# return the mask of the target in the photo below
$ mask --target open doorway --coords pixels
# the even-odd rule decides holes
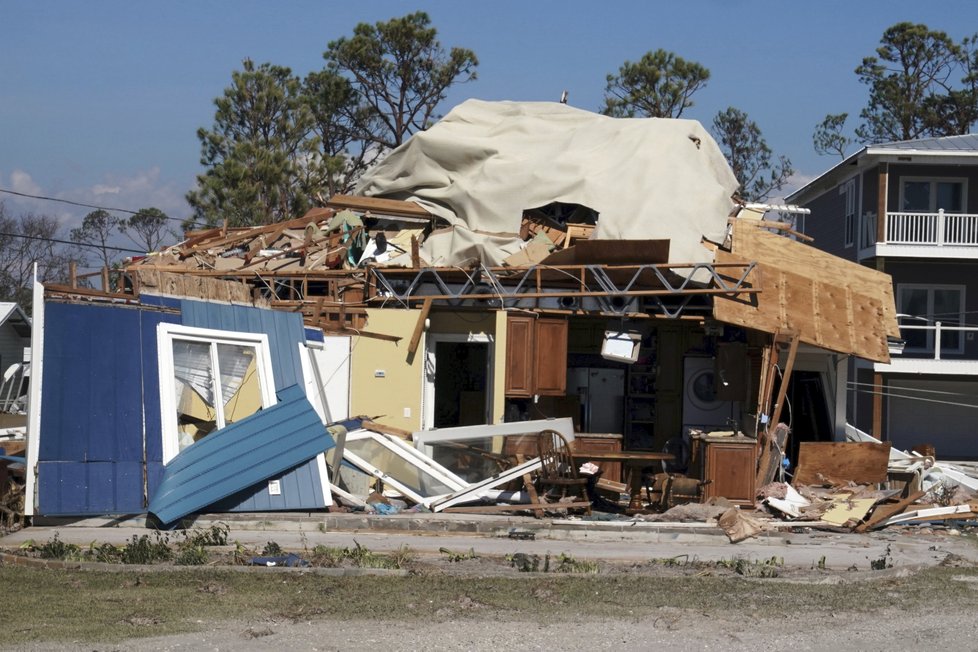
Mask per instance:
[[[429,336],[426,351],[423,429],[487,424],[491,422],[493,367],[493,342],[490,335],[437,334]],[[435,460],[465,477],[466,471],[483,472],[481,461],[474,465],[475,460],[454,450],[436,447],[434,453]],[[491,440],[467,442],[476,449],[489,450],[492,445]],[[479,468],[462,468],[471,465]]]
[[[491,336],[480,334],[435,334],[428,337],[425,366],[424,412],[422,425],[424,429],[465,425],[479,425],[489,423],[492,403],[493,365],[493,341]]]

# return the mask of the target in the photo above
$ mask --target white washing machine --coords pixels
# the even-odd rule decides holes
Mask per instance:
[[[715,373],[715,360],[711,357],[685,357],[684,362],[683,419],[684,431],[690,428],[709,430],[730,429],[730,421],[735,415],[736,402],[727,400],[718,400],[716,396]]]

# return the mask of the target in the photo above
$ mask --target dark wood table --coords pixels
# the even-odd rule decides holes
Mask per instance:
[[[643,510],[643,505],[641,497],[642,483],[642,476],[641,469],[650,465],[655,462],[672,461],[676,458],[674,454],[648,451],[623,451],[619,452],[589,453],[584,452],[572,454],[576,463],[605,461],[610,462],[621,462],[627,471],[627,483],[630,493],[630,501],[626,513],[638,512]]]

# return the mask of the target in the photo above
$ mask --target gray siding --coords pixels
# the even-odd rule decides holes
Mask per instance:
[[[933,285],[965,285],[965,325],[978,325],[978,261],[966,260],[905,260],[887,259],[884,271],[892,275],[895,289],[895,301],[899,301],[896,289],[901,283]],[[942,357],[946,359],[962,358],[969,359],[978,359],[978,336],[971,339],[965,336],[964,354],[943,353]],[[907,352],[904,357],[912,357]]]
[[[813,246],[832,254],[850,260],[856,261],[856,247],[845,247],[844,219],[845,201],[837,185],[805,205],[812,213],[804,218],[804,233],[814,238]],[[857,177],[856,184],[856,192],[858,193],[860,181]]]
[[[970,213],[978,213],[978,167],[961,165],[894,164],[890,164],[889,178],[887,193],[887,203],[889,211],[900,211],[899,201],[900,179],[904,177],[942,177],[963,178],[967,179],[966,211]]]

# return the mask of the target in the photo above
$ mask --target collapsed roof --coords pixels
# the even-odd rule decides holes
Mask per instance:
[[[523,211],[557,202],[585,206],[598,213],[595,239],[662,239],[671,241],[669,262],[708,262],[713,256],[699,244],[702,237],[721,241],[738,183],[712,137],[697,121],[672,119],[624,119],[608,117],[556,103],[498,102],[467,100],[426,131],[414,135],[362,178],[356,193],[417,202],[452,226],[431,234],[422,247],[421,256],[436,266],[464,265],[476,258],[493,267],[525,245],[519,234]]]

